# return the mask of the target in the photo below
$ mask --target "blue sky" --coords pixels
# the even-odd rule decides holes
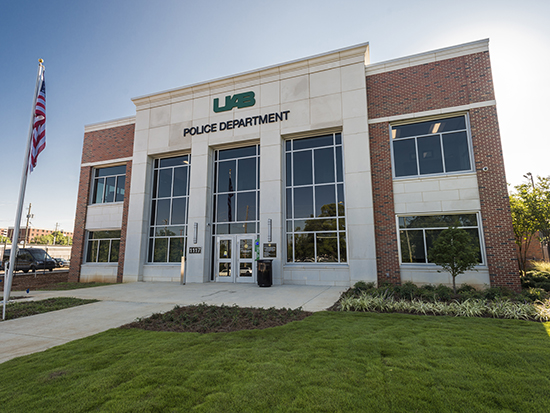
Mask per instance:
[[[536,175],[550,176],[550,137],[543,126],[550,110],[550,49],[550,2],[541,0],[511,1],[431,1],[299,1],[215,1],[131,0],[59,1],[1,0],[0,5],[0,164],[0,228],[13,226],[31,110],[38,58],[45,60],[47,85],[47,149],[40,155],[37,167],[28,180],[25,207],[32,203],[33,227],[54,228],[57,221],[64,230],[73,231],[84,125],[133,115],[135,111],[131,98],[276,64],[368,41],[373,63],[486,38],[490,39],[490,50],[508,183],[517,184],[525,181],[522,175],[529,171]]]

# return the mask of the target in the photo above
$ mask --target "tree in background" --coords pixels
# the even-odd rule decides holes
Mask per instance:
[[[2,235],[0,235],[0,244],[5,244],[3,243],[10,244],[11,244],[11,240],[7,237]]]
[[[550,178],[543,178],[538,175],[536,183],[529,172],[527,175],[532,179],[529,183],[515,186],[516,192],[510,195],[510,202],[515,238],[515,242],[518,247],[518,262],[521,273],[525,274],[527,262],[527,253],[533,239],[538,239],[542,245],[547,245],[550,240]]]
[[[454,294],[456,291],[456,277],[466,271],[473,269],[479,262],[479,248],[474,240],[466,230],[452,226],[442,231],[435,241],[432,248],[428,251],[430,262],[440,265],[443,269],[449,272],[452,277],[453,287]]]
[[[61,245],[63,246],[68,245],[72,245],[72,238],[65,236],[61,231],[55,231],[50,234],[46,235],[41,235],[34,238],[33,241],[34,244],[45,245]]]

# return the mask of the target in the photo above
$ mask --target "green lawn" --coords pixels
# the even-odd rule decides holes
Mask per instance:
[[[550,324],[512,320],[441,317],[394,314],[321,312],[301,321],[270,329],[227,333],[176,333],[115,329],[36,354],[12,360],[0,365],[0,409],[4,412],[54,411],[59,412],[108,411],[117,412],[179,411],[216,412],[294,412],[547,412],[550,404]]]
[[[71,297],[56,297],[37,301],[19,301],[9,302],[6,306],[6,320],[14,319],[63,309],[97,302],[100,300],[92,299],[83,299]],[[1,318],[0,322],[3,321]]]

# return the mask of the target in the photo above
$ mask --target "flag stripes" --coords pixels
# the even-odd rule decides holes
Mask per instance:
[[[38,155],[45,149],[46,143],[45,131],[46,111],[46,93],[44,72],[42,72],[41,86],[36,101],[34,117],[34,124],[32,134],[32,142],[30,150],[29,169],[32,172],[36,166]]]

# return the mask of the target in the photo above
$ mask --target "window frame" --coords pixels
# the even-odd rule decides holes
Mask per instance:
[[[216,236],[249,234],[257,238],[260,231],[260,178],[261,148],[259,143],[251,143],[244,145],[225,147],[214,149],[212,156],[212,169],[211,212],[212,236],[215,242]],[[239,190],[239,171],[240,167],[236,167],[236,171],[233,186],[233,191],[218,191],[219,181],[218,183],[220,163],[234,161],[236,166],[240,160],[249,160],[254,159],[256,163],[256,176],[255,189],[251,189]],[[255,193],[255,220],[238,220],[238,195],[252,194]],[[218,221],[218,196],[231,195],[233,198],[234,211],[232,215],[233,220],[222,221]],[[220,159],[220,152],[243,149],[255,147],[255,154]],[[230,229],[229,232],[219,232],[220,225],[228,225]],[[232,232],[230,228],[235,228],[241,226],[247,229],[243,232]],[[254,225],[253,231],[248,231],[248,225]]]
[[[475,268],[487,266],[487,260],[485,248],[483,228],[481,214],[480,212],[455,212],[451,213],[437,213],[423,214],[407,215],[403,214],[395,216],[399,261],[400,266],[415,267],[427,266],[434,267],[440,267],[435,264],[428,261],[428,251],[426,231],[441,230],[449,228],[449,226],[429,227],[419,227],[404,229],[399,226],[399,218],[422,217],[447,216],[457,215],[475,215],[476,217],[477,226],[459,226],[456,228],[465,229],[477,229],[479,240],[479,249],[481,258],[481,262],[477,263]],[[403,262],[401,243],[401,232],[406,230],[415,231],[422,230],[423,234],[423,238],[425,262]]]
[[[112,264],[118,264],[120,257],[120,245],[122,234],[120,229],[107,229],[86,231],[86,243],[84,264],[99,264],[103,265]],[[89,257],[90,249],[90,242],[99,241],[106,241],[109,240],[108,261],[98,261],[99,255],[100,242],[97,243],[97,247],[94,261],[89,261],[90,255]],[[99,238],[95,239],[90,237],[92,233],[99,232],[104,232],[107,231],[114,231],[120,233],[119,237],[103,238]],[[117,261],[110,261],[111,257],[113,244],[113,241],[118,241]]]
[[[284,260],[283,265],[294,266],[312,265],[317,267],[330,265],[343,266],[349,265],[349,243],[347,205],[345,194],[345,168],[342,130],[309,136],[302,136],[294,138],[287,138],[283,140],[283,202],[284,218],[283,222],[284,230]],[[336,207],[335,216],[317,216],[316,188],[331,185],[334,189],[334,197],[336,206],[340,203],[340,191],[343,199],[343,215],[339,214],[339,209]],[[334,179],[330,182],[316,182],[315,159],[315,149],[333,148],[333,165]],[[311,184],[294,184],[294,153],[310,151],[312,155],[311,162]],[[296,206],[294,201],[295,189],[312,188],[312,196],[313,218],[295,218]],[[336,234],[337,261],[318,261],[317,246],[318,236],[323,238],[324,234]],[[313,236],[313,261],[296,261],[296,250],[295,246],[296,236]],[[335,220],[335,228],[309,231],[296,231],[296,221],[307,221],[309,220],[317,221],[322,225],[322,220]],[[313,138],[321,138],[332,135],[332,144],[294,149],[294,141]],[[288,191],[290,191],[292,212],[290,218],[287,214],[288,204]],[[292,237],[292,258],[289,257],[289,237]],[[290,173],[290,185],[287,184],[288,180],[287,173]],[[340,151],[341,160],[338,160],[338,147]],[[345,257],[341,256],[344,248]],[[290,165],[288,165],[288,158],[290,158]],[[339,176],[341,172],[341,181]]]
[[[147,228],[147,246],[146,265],[177,265],[181,261],[170,261],[171,246],[173,239],[183,239],[183,257],[187,257],[189,229],[189,223],[188,221],[189,211],[191,160],[191,154],[186,154],[170,155],[154,158],[152,163],[151,176],[151,185],[149,217]],[[158,207],[158,201],[169,201],[169,207],[168,216],[170,220],[173,218],[173,212],[174,200],[183,200],[185,204],[185,211],[184,222],[173,224],[172,222],[161,225],[156,224]],[[186,184],[185,195],[174,195],[175,168],[186,168]],[[158,196],[161,194],[155,194],[155,190],[160,191],[161,171],[171,170],[170,196]],[[155,247],[158,240],[166,240],[166,256],[164,261],[155,261]],[[168,227],[181,227],[181,234],[169,235],[158,235],[157,231],[163,227],[168,231]],[[183,162],[186,166],[178,165],[161,166],[161,162],[167,160],[187,157]]]
[[[90,191],[89,204],[90,205],[117,204],[123,203],[126,196],[125,190],[126,182],[127,163],[112,165],[97,167],[92,168]],[[115,182],[114,186],[115,190],[114,194],[113,201],[105,201],[107,187],[106,182],[107,178],[112,178],[115,177]],[[122,166],[124,167],[124,173],[106,175],[104,176],[96,176],[99,170],[120,167]],[[96,181],[103,180],[103,185],[101,201],[97,203],[95,194],[96,188]],[[124,177],[124,193],[122,196],[122,200],[117,201],[117,191],[119,179],[120,177]]]
[[[461,112],[459,113],[451,113],[435,117],[428,117],[395,122],[390,122],[388,127],[389,131],[390,148],[392,168],[392,176],[394,180],[407,179],[454,175],[475,172],[475,168],[469,112]],[[470,165],[470,169],[446,172],[445,155],[443,140],[443,135],[462,131],[466,131],[468,150],[468,158]],[[465,129],[458,129],[450,131],[408,136],[401,139],[393,139],[393,133],[394,127],[410,125],[427,122],[434,122],[461,116],[465,118]],[[418,139],[435,135],[439,137],[442,161],[443,172],[420,174],[420,159],[418,147]],[[394,142],[407,140],[405,139],[414,139],[416,160],[416,167],[417,173],[413,175],[396,176],[396,166],[394,146]]]

